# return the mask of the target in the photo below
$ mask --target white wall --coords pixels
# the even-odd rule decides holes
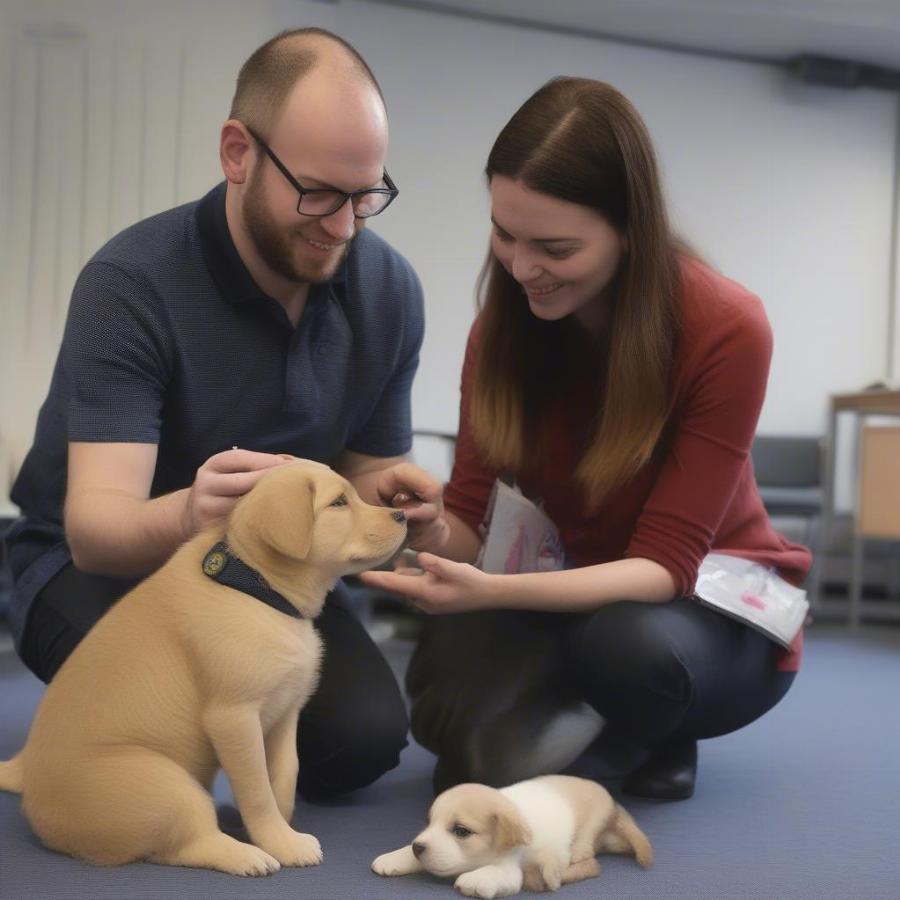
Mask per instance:
[[[0,214],[1,430],[17,462],[28,445],[57,346],[69,289],[79,266],[108,235],[134,219],[198,195],[218,178],[217,132],[227,110],[238,66],[254,47],[281,28],[315,24],[333,28],[356,45],[371,64],[387,95],[393,133],[388,165],[402,196],[373,226],[411,259],[422,277],[427,295],[428,333],[414,395],[415,425],[452,431],[457,422],[458,378],[466,332],[474,314],[474,280],[485,255],[489,210],[481,171],[492,140],[520,102],[555,73],[585,75],[611,81],[635,102],[656,140],[675,224],[714,264],[764,297],[775,332],[776,350],[761,430],[793,433],[821,433],[828,394],[899,375],[888,370],[888,347],[900,347],[899,333],[889,334],[891,231],[898,99],[888,92],[835,90],[801,85],[773,66],[724,61],[349,0],[334,3],[214,0],[146,3],[103,0],[7,0],[0,10],[0,168],[7,175]]]
[[[451,404],[461,348],[457,334],[472,314],[472,285],[486,247],[487,207],[481,171],[493,138],[518,105],[546,79],[556,74],[586,75],[612,82],[636,103],[656,141],[675,224],[716,266],[763,296],[775,331],[776,351],[761,429],[791,433],[822,432],[827,393],[853,389],[887,375],[890,233],[896,100],[890,92],[849,92],[799,85],[774,66],[724,61],[357,2],[348,4],[345,32],[369,59],[389,98],[392,121],[391,172],[405,193],[378,227],[410,256],[428,285],[430,326],[424,366],[416,386],[417,422],[432,427],[452,427],[456,420]]]
[[[125,0],[0,0],[0,167],[3,200],[0,204],[0,464],[0,500],[8,495],[8,482],[31,442],[36,415],[46,391],[61,336],[69,294],[80,267],[108,237],[134,221],[205,193],[221,176],[218,160],[218,132],[227,115],[239,66],[258,45],[282,29],[309,24],[335,29],[337,5],[304,0]]]

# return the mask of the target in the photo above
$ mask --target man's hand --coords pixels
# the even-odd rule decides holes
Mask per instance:
[[[184,507],[183,526],[185,539],[192,537],[214,522],[226,518],[240,498],[249,491],[270,468],[292,461],[297,458],[284,454],[272,454],[239,449],[221,452],[209,458],[198,470]]]
[[[157,444],[123,443],[70,442],[68,450],[67,489],[64,512],[66,537],[76,566],[86,572],[128,578],[145,576],[163,564],[180,545],[213,522],[227,515],[241,496],[251,488],[267,469],[293,459],[287,456],[236,449],[216,454],[200,467],[193,485],[150,499],[150,493],[157,462]]]
[[[404,509],[408,525],[408,545],[414,549],[438,552],[444,548],[450,535],[450,528],[445,516],[442,497],[443,489],[442,483],[424,470],[411,463],[403,462],[379,472],[375,485],[376,492],[383,505]]]
[[[495,601],[492,589],[498,576],[489,575],[472,565],[453,561],[428,553],[419,553],[418,558],[419,568],[398,568],[394,572],[376,571],[363,572],[358,576],[365,584],[404,596],[418,610],[431,614],[457,613],[492,608]]]

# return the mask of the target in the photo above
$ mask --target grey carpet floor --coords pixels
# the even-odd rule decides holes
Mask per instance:
[[[900,628],[865,629],[856,635],[836,626],[814,626],[809,633],[804,669],[786,699],[767,716],[738,733],[702,743],[697,793],[689,802],[657,803],[620,797],[653,840],[657,864],[647,873],[627,858],[607,857],[600,878],[562,888],[561,900],[656,898],[671,900],[725,900],[729,898],[828,900],[898,900],[900,885]],[[0,793],[0,899],[93,898],[172,900],[309,898],[316,900],[411,900],[455,896],[451,883],[425,876],[383,880],[369,871],[369,862],[380,853],[408,842],[421,826],[429,797],[430,754],[413,745],[404,752],[399,768],[348,801],[330,805],[298,805],[294,826],[318,835],[326,854],[322,866],[283,871],[267,878],[247,880],[211,872],[141,864],[102,870],[44,850],[29,831],[14,796]],[[10,757],[21,746],[42,687],[10,653],[0,654],[0,758]],[[220,777],[215,791],[224,823],[236,820],[226,781]],[[387,645],[389,658],[400,671],[409,649],[402,641]]]

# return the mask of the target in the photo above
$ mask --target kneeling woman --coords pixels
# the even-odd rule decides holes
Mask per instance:
[[[758,562],[796,586],[808,574],[810,553],[773,531],[755,484],[749,453],[765,393],[773,340],[760,299],[710,268],[677,242],[669,228],[651,142],[642,120],[628,101],[609,85],[587,79],[559,78],[542,87],[516,113],[495,141],[487,166],[492,208],[491,252],[482,278],[481,310],[470,333],[462,379],[462,402],[455,466],[445,494],[446,528],[418,561],[427,574],[369,573],[365,580],[405,595],[430,616],[408,671],[414,737],[437,755],[436,790],[465,779],[500,784],[569,764],[554,748],[558,735],[575,734],[568,713],[590,707],[606,724],[588,747],[570,747],[570,770],[600,778],[625,774],[624,791],[671,800],[693,794],[698,740],[735,731],[767,712],[787,693],[798,667],[802,633],[787,651],[749,626],[702,605],[693,594],[701,561],[711,552]],[[571,568],[561,571],[490,576],[473,567],[481,545],[480,528],[495,479],[512,475],[527,497],[540,502],[559,530]]]

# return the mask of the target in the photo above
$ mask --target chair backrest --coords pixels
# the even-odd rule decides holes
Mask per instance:
[[[757,484],[761,487],[777,487],[794,488],[817,487],[821,485],[821,473],[822,439],[816,436],[771,435],[757,434],[754,440],[751,451]]]

